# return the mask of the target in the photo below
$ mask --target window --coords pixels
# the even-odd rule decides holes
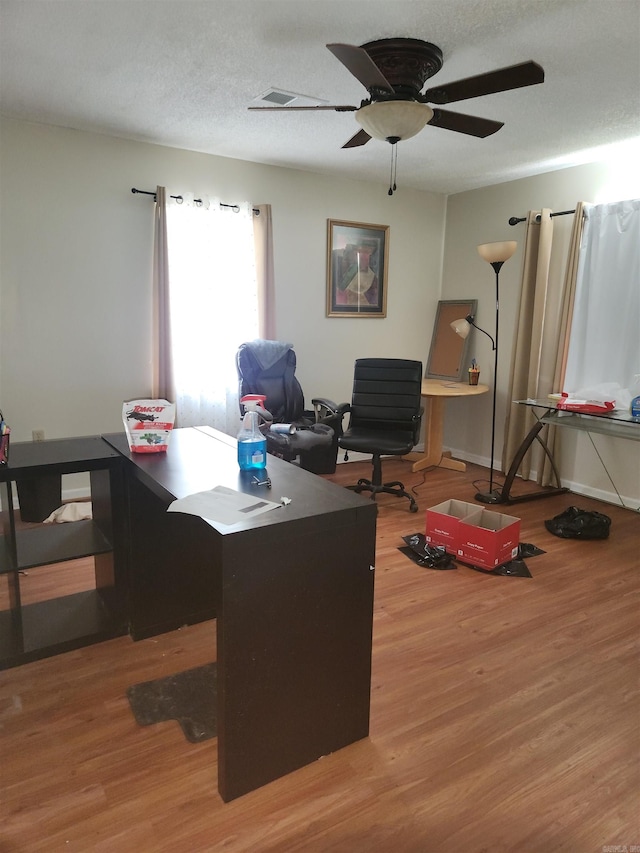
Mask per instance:
[[[638,383],[640,371],[640,336],[638,329],[640,314],[640,199],[587,207],[577,280],[564,387],[573,394],[610,386],[613,399],[621,406],[627,406]]]
[[[166,223],[171,361],[178,426],[209,425],[233,435],[237,432],[239,414],[237,395],[238,381],[234,357],[239,345],[258,336],[258,305],[252,207],[246,202],[235,208],[221,207],[218,200],[197,202],[185,199],[182,203],[170,198],[166,210]]]

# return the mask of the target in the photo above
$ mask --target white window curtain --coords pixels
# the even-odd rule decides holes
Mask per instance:
[[[593,206],[585,205],[585,219],[564,384],[564,391],[593,398],[598,394],[606,397],[608,391],[620,407],[627,407],[637,389],[640,369],[640,198]]]
[[[258,298],[252,205],[245,201],[237,209],[220,206],[219,199],[202,197],[201,203],[184,195],[184,201],[166,198],[166,251],[169,308],[166,329],[170,338],[170,381],[167,386],[173,390],[178,426],[210,425],[233,436],[237,432],[239,417],[235,355],[239,345],[258,336]]]

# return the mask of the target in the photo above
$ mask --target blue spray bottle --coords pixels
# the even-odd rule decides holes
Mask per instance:
[[[266,468],[267,442],[259,427],[260,415],[255,411],[247,411],[243,418],[242,425],[237,437],[238,445],[238,463],[241,470],[248,471],[257,470]]]

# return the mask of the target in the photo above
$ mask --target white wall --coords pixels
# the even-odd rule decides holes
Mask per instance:
[[[496,441],[496,458],[499,466],[502,450],[504,421],[508,403],[508,377],[513,345],[513,331],[518,308],[525,223],[514,226],[508,224],[509,217],[525,217],[527,212],[545,207],[555,211],[572,210],[578,200],[596,203],[640,195],[640,184],[637,168],[620,156],[610,161],[578,166],[451,196],[448,201],[442,295],[443,299],[478,298],[477,324],[492,334],[495,326],[495,276],[493,270],[477,253],[476,244],[501,240],[518,240],[517,252],[500,271],[500,335]],[[447,443],[455,455],[488,465],[490,457],[491,399],[490,394],[468,400],[452,400],[447,410],[445,433]],[[563,483],[582,493],[618,502],[614,489],[587,436],[565,429],[560,431],[562,465],[560,471]],[[640,505],[640,443],[597,435],[594,441],[626,505],[636,508]],[[563,278],[572,216],[554,218],[554,247],[551,274]],[[472,331],[472,348],[482,367],[481,380],[492,386],[493,361],[490,342],[481,334]]]
[[[572,208],[577,200],[602,201],[626,164],[580,166],[448,197],[401,189],[390,199],[383,174],[379,183],[350,182],[306,173],[3,118],[0,135],[0,404],[17,440],[30,440],[32,429],[44,429],[48,438],[121,430],[121,401],[150,393],[150,351],[152,200],[129,192],[132,187],[152,190],[161,183],[173,193],[206,193],[231,203],[242,199],[273,204],[277,337],[293,341],[298,357],[298,374],[308,398],[316,394],[342,401],[350,398],[353,361],[357,356],[402,356],[427,361],[438,298],[478,297],[478,323],[491,330],[494,316],[494,273],[476,254],[477,243],[517,238],[520,248],[501,272],[501,353],[497,455],[500,459],[513,323],[518,302],[523,226],[509,227],[508,218],[544,206],[557,210]],[[391,226],[387,319],[330,319],[325,317],[326,255],[326,221],[330,218]],[[449,401],[444,442],[457,456],[488,464],[490,445],[490,394],[467,401]],[[567,438],[563,477],[579,491],[611,497],[612,489],[591,447],[572,433]],[[597,438],[620,491],[640,504],[639,445],[621,440],[608,442]],[[483,380],[490,380],[491,354],[483,336],[477,334],[475,354],[483,368]],[[570,223],[568,217],[555,219],[557,247],[566,247]],[[640,193],[623,170],[625,181],[608,198]]]
[[[293,342],[298,356],[298,375],[308,398],[316,394],[342,401],[350,399],[353,362],[359,356],[387,356],[426,359],[439,294],[446,197],[401,189],[390,199],[383,174],[378,184],[331,179],[307,173],[7,119],[1,125],[1,278],[0,401],[15,440],[30,440],[32,429],[44,429],[47,438],[121,430],[121,401],[150,393],[151,256],[153,203],[148,197],[131,194],[131,187],[154,191],[157,184],[165,185],[172,194],[191,192],[218,195],[225,203],[248,199],[253,203],[270,203],[273,208],[277,337]],[[326,319],[326,223],[329,218],[390,225],[387,319]]]

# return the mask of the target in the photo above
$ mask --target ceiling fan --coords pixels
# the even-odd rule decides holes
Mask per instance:
[[[370,42],[360,46],[335,43],[326,46],[334,55],[367,89],[369,96],[358,106],[342,105],[248,107],[253,110],[331,110],[341,112],[353,112],[362,129],[344,144],[343,149],[364,146],[372,137],[393,144],[418,134],[427,124],[484,139],[504,126],[502,122],[440,109],[440,105],[536,84],[544,82],[544,70],[539,64],[529,61],[421,91],[426,81],[442,68],[444,55],[438,46],[418,39],[406,38],[390,38]]]

